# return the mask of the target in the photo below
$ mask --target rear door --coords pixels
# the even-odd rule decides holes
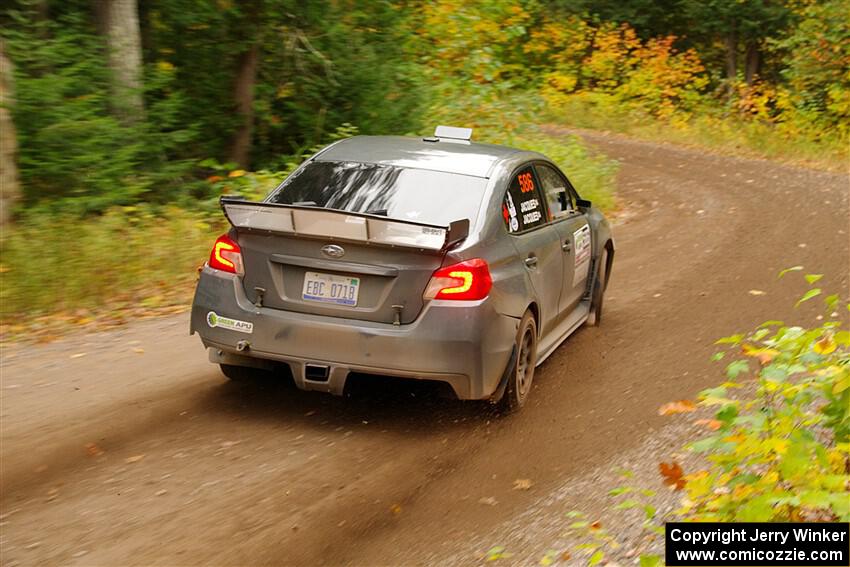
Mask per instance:
[[[502,215],[514,245],[540,299],[541,335],[548,333],[560,320],[559,298],[562,286],[563,260],[557,231],[547,221],[546,205],[530,163],[517,170],[513,176],[503,198]]]
[[[591,230],[585,215],[577,209],[574,192],[565,176],[556,168],[546,163],[538,162],[534,166],[546,199],[553,227],[558,233],[559,245],[563,258],[563,275],[559,309],[566,315],[574,310],[584,294],[591,262]]]

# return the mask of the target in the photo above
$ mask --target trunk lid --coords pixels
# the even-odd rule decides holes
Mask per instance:
[[[387,323],[405,324],[413,321],[424,306],[423,293],[434,271],[440,268],[448,246],[467,235],[469,221],[460,221],[447,227],[389,219],[378,216],[317,208],[222,199],[222,207],[237,233],[236,239],[241,249],[245,270],[243,285],[248,299],[265,307],[319,315]]]

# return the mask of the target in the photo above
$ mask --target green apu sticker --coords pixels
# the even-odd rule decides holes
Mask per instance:
[[[250,334],[253,330],[253,323],[238,320],[221,316],[210,310],[206,317],[208,325],[213,328],[218,327],[239,332]]]

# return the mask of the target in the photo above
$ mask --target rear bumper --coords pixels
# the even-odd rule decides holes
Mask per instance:
[[[297,387],[342,394],[349,371],[442,381],[450,384],[460,399],[485,399],[494,392],[506,366],[514,343],[518,320],[495,312],[489,299],[476,302],[430,301],[412,324],[396,325],[291,312],[254,306],[246,297],[240,280],[235,276],[205,267],[198,282],[191,314],[191,331],[199,334],[204,345],[211,349],[210,358],[213,362],[250,365],[267,359],[289,363]],[[254,325],[250,334],[208,324],[209,312]],[[307,364],[327,366],[329,371],[327,380],[310,380],[304,372]]]

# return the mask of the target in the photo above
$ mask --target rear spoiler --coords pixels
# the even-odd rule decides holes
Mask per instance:
[[[234,228],[262,232],[348,240],[382,245],[412,247],[427,250],[444,250],[462,241],[469,235],[469,219],[454,221],[447,227],[387,218],[382,216],[306,206],[286,205],[263,202],[251,202],[235,198],[221,197],[220,203],[226,217]]]

